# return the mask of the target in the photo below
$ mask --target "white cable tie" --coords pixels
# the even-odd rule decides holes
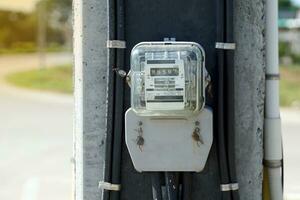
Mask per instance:
[[[239,184],[237,183],[233,183],[229,184],[221,184],[220,186],[220,190],[224,192],[227,191],[235,191],[239,189]]]
[[[126,42],[121,40],[108,40],[107,43],[107,48],[123,49],[127,48],[126,47]]]
[[[216,49],[232,50],[235,50],[236,48],[236,43],[227,43],[217,42],[215,46]]]
[[[100,189],[112,191],[120,191],[121,189],[121,185],[119,184],[114,184],[106,182],[101,181],[98,186]]]

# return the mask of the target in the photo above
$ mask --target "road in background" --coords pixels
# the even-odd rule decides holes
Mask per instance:
[[[5,74],[17,71],[25,71],[29,69],[38,69],[39,63],[39,55],[37,54],[24,54],[18,55],[4,55],[0,56],[0,74]],[[45,62],[47,67],[49,67],[63,64],[67,64],[72,63],[72,53],[67,52],[65,53],[47,53]]]
[[[284,165],[285,185],[284,189],[286,198],[288,200],[300,200],[300,142],[299,144],[300,138],[300,109],[283,108],[285,109],[281,109],[282,127],[283,138],[284,156]]]
[[[10,56],[0,57],[0,109],[1,113],[0,118],[0,176],[1,182],[0,199],[11,200],[72,200],[72,166],[71,162],[72,154],[72,121],[73,99],[71,96],[42,92],[44,93],[15,88],[4,83],[3,77],[10,72],[22,71],[34,68],[38,62],[36,55],[29,55],[15,56]],[[64,54],[49,54],[46,62],[50,65],[57,65],[71,63],[71,53]]]

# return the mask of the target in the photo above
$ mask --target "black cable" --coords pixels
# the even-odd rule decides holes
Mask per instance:
[[[217,91],[216,115],[217,127],[217,137],[219,166],[220,174],[220,184],[228,184],[230,180],[229,181],[228,168],[227,157],[225,141],[225,134],[224,129],[225,131],[224,120],[224,82],[224,50],[217,50],[217,60],[218,72],[217,83],[219,83],[215,87]],[[225,19],[224,4],[224,0],[217,0],[216,4],[217,6],[217,42],[224,42],[225,36],[224,17]],[[222,200],[230,200],[231,198],[230,192],[224,191],[222,194]]]
[[[115,110],[114,111],[114,124],[113,145],[112,168],[112,181],[111,179],[112,184],[120,184],[121,180],[121,154],[122,146],[123,124],[123,119],[124,111],[123,113],[124,91],[124,81],[122,77],[116,75],[115,86],[115,99],[114,106]],[[116,0],[116,40],[125,40],[124,17],[124,0]],[[124,68],[125,54],[124,49],[116,49],[116,64],[115,68],[121,70]],[[120,200],[120,191],[114,191],[110,193],[110,200]]]
[[[284,194],[284,173],[285,175],[284,170],[284,155],[283,142],[282,144],[282,169],[281,167],[282,173],[281,181],[282,183],[282,190]]]
[[[180,200],[178,199],[179,195],[179,173],[175,172],[165,172],[165,179],[167,195],[167,200]]]
[[[236,136],[235,129],[235,97],[234,99],[235,91],[234,87],[235,85],[234,78],[235,80],[234,61],[234,50],[225,50],[226,82],[226,91],[227,95],[226,102],[226,120],[227,118],[226,124],[227,146],[228,152],[227,150],[228,157],[229,171],[230,183],[237,183],[236,171],[235,154],[235,134]],[[226,10],[226,35],[225,39],[226,43],[234,43],[234,36],[233,21],[234,21],[233,17],[234,11],[233,0],[226,0],[226,6],[225,4]],[[238,190],[233,190],[232,193],[233,200],[239,200],[239,195]]]
[[[159,172],[155,172],[151,173],[152,190],[152,192],[153,200],[160,200],[164,199],[162,197],[162,192],[161,175],[163,175]]]
[[[183,174],[182,172],[182,200],[192,200],[192,173],[188,172],[184,172]]]
[[[104,182],[111,182],[111,173],[112,167],[111,169],[112,159],[112,147],[113,143],[112,142],[113,138],[114,126],[114,103],[111,103],[107,105],[107,117],[106,122],[107,126],[106,139],[105,145],[106,143],[105,162]],[[106,76],[108,88],[107,89],[107,98],[108,102],[114,102],[114,98],[115,78],[115,73],[111,70],[113,65],[114,67],[115,65],[115,49],[108,49],[108,56],[107,77]],[[111,40],[115,39],[115,0],[108,0],[108,39]],[[108,190],[104,190],[103,193],[103,200],[109,200],[109,196],[110,194]]]

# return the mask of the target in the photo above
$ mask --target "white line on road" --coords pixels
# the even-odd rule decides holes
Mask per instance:
[[[40,181],[38,177],[32,177],[28,179],[27,180],[24,184],[23,184],[21,196],[21,200],[38,200],[38,196],[40,185]]]

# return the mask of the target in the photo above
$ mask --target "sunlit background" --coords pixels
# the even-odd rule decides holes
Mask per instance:
[[[38,3],[38,0],[17,0],[11,1],[5,0],[1,0],[0,2],[0,6],[2,10],[23,11],[21,12],[31,12],[34,8],[37,1]]]
[[[65,200],[72,199],[72,111],[73,107],[72,94],[73,89],[72,76],[72,0],[0,0],[0,141],[0,177],[1,181],[0,192],[0,200]],[[284,146],[285,152],[285,192],[288,200],[300,199],[300,149],[297,144],[300,139],[300,7],[300,0],[279,0],[279,51],[281,70],[281,92],[280,96],[282,109]]]
[[[72,5],[71,0],[0,0],[0,132],[0,177],[1,181],[0,192],[0,200],[72,200],[72,112],[73,108],[72,89]]]

